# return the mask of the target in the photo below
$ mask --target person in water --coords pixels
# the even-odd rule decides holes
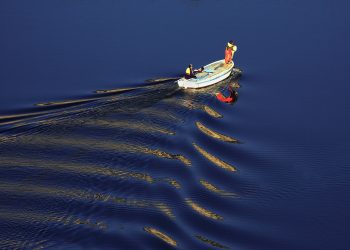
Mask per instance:
[[[204,69],[204,67],[202,67],[199,69],[194,70],[193,67],[192,63],[191,65],[190,63],[187,69],[186,68],[185,77],[186,79],[197,78],[196,75],[196,73],[199,73],[203,71]]]
[[[234,65],[233,58],[234,54],[237,50],[237,46],[235,45],[234,41],[231,40],[227,45],[225,51],[225,65],[228,65],[232,63],[234,67]]]

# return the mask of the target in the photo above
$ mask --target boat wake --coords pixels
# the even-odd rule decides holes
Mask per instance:
[[[219,131],[225,124],[225,115],[233,106],[221,103],[216,100],[214,93],[228,83],[233,83],[231,78],[222,83],[202,90],[192,91],[180,90],[174,81],[132,88],[96,91],[96,95],[85,99],[59,102],[40,103],[36,112],[0,117],[0,189],[1,195],[0,222],[0,248],[46,248],[51,247],[76,248],[165,249],[169,248],[192,249],[233,248],[240,243],[231,234],[238,231],[235,225],[235,212],[239,206],[239,198],[243,196],[237,184],[239,169],[232,154],[222,153],[241,146],[231,130]]]

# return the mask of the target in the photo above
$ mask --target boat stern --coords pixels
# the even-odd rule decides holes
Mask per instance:
[[[187,88],[185,87],[186,85],[186,79],[184,78],[182,78],[178,80],[177,83],[180,88]]]

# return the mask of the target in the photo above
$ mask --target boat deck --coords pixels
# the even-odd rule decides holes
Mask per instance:
[[[207,75],[218,75],[222,73],[222,72],[226,70],[231,66],[227,65],[227,66],[222,62],[224,61],[220,61],[216,62],[207,66],[205,66],[205,68],[203,72],[199,73],[196,74],[198,80],[199,79],[209,76]]]

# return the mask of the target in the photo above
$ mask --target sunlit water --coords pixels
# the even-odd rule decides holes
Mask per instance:
[[[3,33],[0,43],[1,58],[0,127],[0,249],[230,249],[348,249],[349,168],[349,93],[347,70],[349,63],[348,4],[344,1],[311,1],[300,3],[293,1],[251,1],[105,1],[98,3],[91,1],[27,1],[14,0],[0,2],[0,26]],[[200,91],[183,91],[172,81],[156,84],[143,83],[148,78],[180,75],[189,62],[199,66],[221,58],[225,44],[230,38],[237,41],[236,65],[244,70],[241,78],[231,78],[216,86]],[[218,90],[237,80],[240,84],[238,101],[232,105],[219,102],[213,94]]]

